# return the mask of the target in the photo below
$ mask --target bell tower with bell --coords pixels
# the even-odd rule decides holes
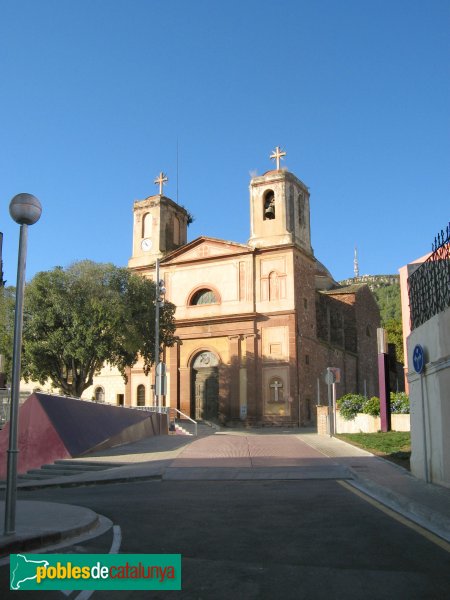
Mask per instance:
[[[187,240],[187,227],[190,217],[186,209],[163,194],[163,187],[168,181],[167,177],[162,171],[154,181],[159,187],[159,194],[150,196],[143,200],[134,201],[133,212],[134,219],[133,226],[133,245],[132,256],[127,265],[133,269],[143,270],[147,267],[154,264],[157,259],[185,244]]]
[[[251,247],[260,248],[291,244],[298,246],[308,253],[312,254],[310,231],[310,219],[309,192],[307,186],[294,175],[285,169],[280,168],[280,161],[286,154],[277,146],[270,158],[276,161],[276,169],[267,172],[260,176],[251,179],[250,188],[251,235],[248,242]]]

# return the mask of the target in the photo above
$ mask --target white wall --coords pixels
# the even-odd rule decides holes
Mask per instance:
[[[381,423],[380,416],[376,417],[366,414],[358,413],[354,420],[348,421],[343,419],[337,410],[336,419],[336,433],[375,433],[381,430]],[[410,431],[410,414],[391,414],[391,431]]]
[[[411,441],[412,445],[411,470],[414,475],[427,481],[450,487],[450,307],[414,330],[408,338],[408,376],[411,411]],[[422,375],[415,373],[412,360],[414,346],[421,344],[425,352],[425,368]]]

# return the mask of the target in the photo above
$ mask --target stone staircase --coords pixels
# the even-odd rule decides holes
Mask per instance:
[[[40,469],[30,469],[27,473],[18,475],[17,478],[18,482],[32,480],[41,480],[83,474],[89,472],[105,470],[115,467],[121,466],[125,463],[102,462],[83,460],[67,460],[61,459],[52,464],[43,465]]]
[[[195,434],[190,431],[177,423],[173,424],[173,429],[169,428],[169,435],[181,435],[192,436]]]
[[[195,425],[187,420],[181,419],[177,419],[174,424],[175,426],[175,430],[169,431],[169,435],[180,435],[195,436]],[[210,434],[216,431],[220,431],[221,427],[214,423],[207,421],[197,421],[197,437],[202,437]]]

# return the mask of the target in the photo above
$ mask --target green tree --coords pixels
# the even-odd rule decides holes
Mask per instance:
[[[13,337],[14,319],[15,291],[15,287],[0,287],[0,353],[4,358],[4,371],[6,374],[7,381],[10,381],[11,368],[12,362]]]
[[[105,362],[117,367],[126,380],[125,369],[135,364],[139,356],[144,360],[144,372],[148,372],[155,359],[155,307],[154,303],[156,287],[154,283],[123,268],[116,267],[111,264],[99,264],[84,260],[65,269],[58,267],[51,271],[38,273],[26,287],[24,317],[22,374],[25,378],[38,381],[43,384],[48,380],[63,393],[77,397],[93,383],[93,376],[99,372]],[[166,302],[160,313],[160,345],[171,346],[175,343],[174,305]]]
[[[384,325],[388,335],[388,342],[395,345],[397,361],[404,363],[403,338],[403,331],[402,324],[401,320],[393,319],[389,319]]]
[[[402,318],[400,289],[400,285],[385,285],[374,290],[374,295],[380,310],[381,322],[381,326],[386,329],[388,336],[388,342],[395,345],[397,361],[404,363]]]
[[[386,285],[375,289],[373,292],[380,310],[381,321],[383,328],[388,321],[393,320],[401,321],[401,308],[400,285]]]

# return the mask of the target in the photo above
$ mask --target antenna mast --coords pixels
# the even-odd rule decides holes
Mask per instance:
[[[359,267],[357,251],[357,247],[355,245],[354,254],[354,262],[353,260],[354,268],[354,276],[355,278],[359,278]]]

